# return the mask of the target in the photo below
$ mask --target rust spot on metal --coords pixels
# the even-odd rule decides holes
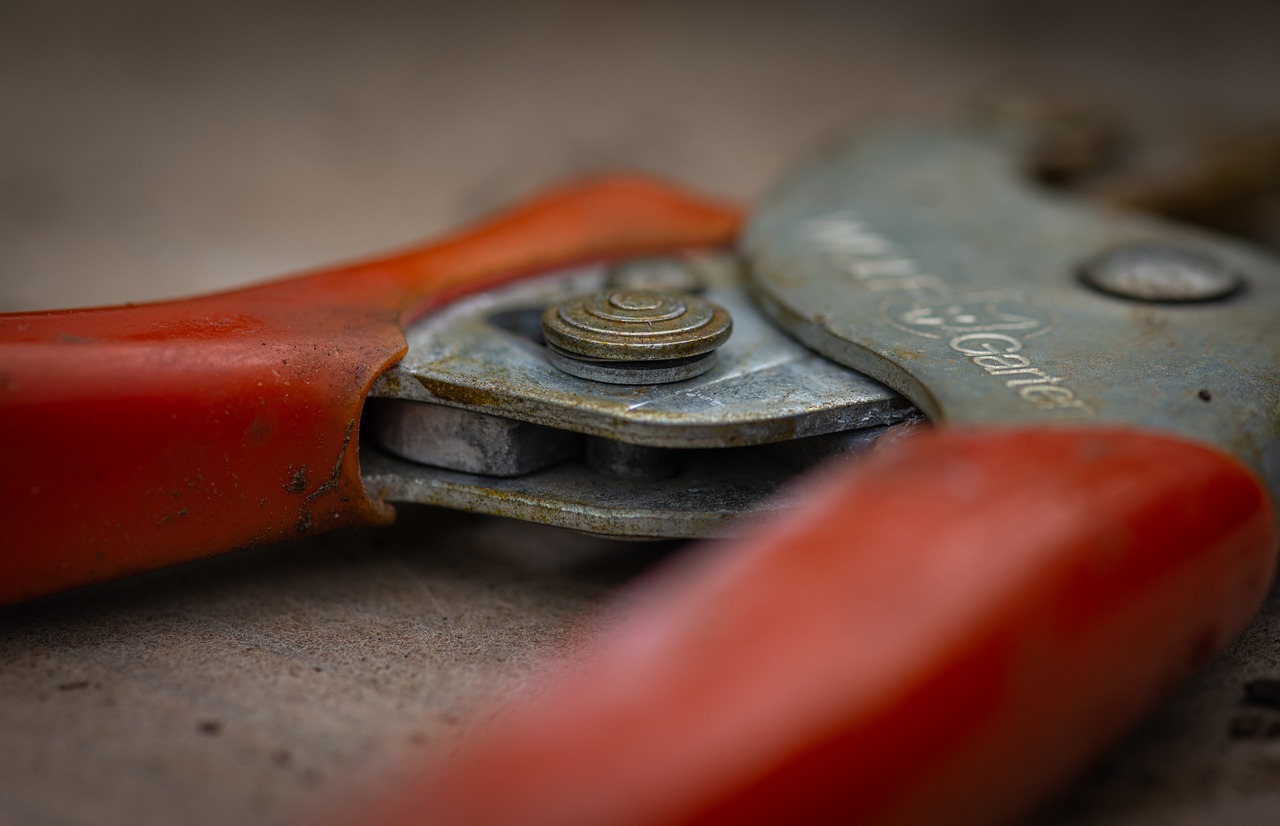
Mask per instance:
[[[296,534],[304,534],[308,532],[312,525],[312,514],[310,509],[303,509],[300,513],[294,529]]]
[[[387,372],[382,376],[387,392],[394,397],[402,396],[402,385],[401,378],[396,372]]]
[[[477,408],[500,409],[504,406],[505,396],[476,387],[466,387],[438,381],[426,376],[415,376],[431,395],[443,401],[448,401]]]

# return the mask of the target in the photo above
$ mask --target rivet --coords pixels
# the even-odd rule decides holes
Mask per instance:
[[[541,318],[550,361],[569,374],[600,381],[623,384],[651,384],[682,380],[705,372],[715,365],[715,350],[731,335],[732,321],[726,310],[701,297],[648,289],[616,289],[584,296],[548,309]]]
[[[1084,283],[1101,292],[1129,299],[1156,302],[1199,302],[1222,298],[1238,290],[1243,284],[1242,275],[1215,258],[1203,252],[1164,242],[1144,242],[1126,245],[1104,252],[1082,266],[1080,275]]]

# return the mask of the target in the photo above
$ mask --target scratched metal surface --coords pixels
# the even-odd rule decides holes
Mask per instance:
[[[1274,3],[1039,3],[923,0],[875,4],[644,3],[619,13],[609,4],[564,1],[522,8],[463,3],[341,5],[336,3],[10,2],[0,7],[0,308],[10,310],[148,299],[219,288],[368,253],[432,234],[570,173],[615,166],[649,169],[725,195],[749,198],[832,130],[895,113],[937,114],[1009,82],[1063,90],[1136,115],[1155,132],[1218,119],[1278,120],[1280,9]],[[677,549],[610,542],[496,520],[411,509],[388,531],[319,537],[0,611],[0,823],[281,823],[357,799],[366,783],[430,749],[446,751],[476,720],[476,701],[505,680],[525,678],[551,655],[570,652],[598,620],[592,612],[623,583]],[[1245,682],[1280,675],[1280,604],[1274,599],[1255,625],[1035,822],[1062,824],[1271,824],[1280,808],[1280,711],[1242,703]]]

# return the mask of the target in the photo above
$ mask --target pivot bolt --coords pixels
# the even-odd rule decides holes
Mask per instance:
[[[1105,252],[1084,264],[1079,275],[1086,284],[1102,292],[1129,299],[1156,302],[1199,302],[1222,298],[1236,291],[1244,283],[1241,275],[1213,257],[1198,251],[1167,243],[1147,242],[1127,245]]]
[[[541,320],[550,362],[567,374],[612,384],[658,384],[688,379],[709,371],[716,363],[715,350],[731,336],[732,321],[726,310],[700,297],[650,289],[616,289],[577,298],[546,310]]]

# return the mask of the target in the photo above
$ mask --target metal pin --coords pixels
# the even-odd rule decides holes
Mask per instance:
[[[589,437],[586,441],[585,457],[587,465],[597,472],[611,477],[636,481],[657,481],[675,476],[679,470],[676,460],[677,451],[667,449],[633,445],[598,437]]]

